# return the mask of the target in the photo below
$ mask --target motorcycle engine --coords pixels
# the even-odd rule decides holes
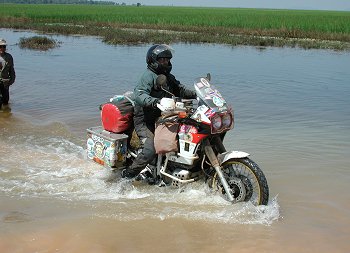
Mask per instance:
[[[198,180],[200,173],[201,172],[190,172],[190,171],[178,168],[173,171],[172,176],[173,176],[179,179],[180,180],[172,180],[171,185],[175,187],[180,187],[188,183],[189,182],[181,182],[181,180],[187,180],[194,179],[195,181]]]

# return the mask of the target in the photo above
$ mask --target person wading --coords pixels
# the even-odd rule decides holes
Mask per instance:
[[[8,106],[9,100],[9,88],[15,81],[16,76],[14,66],[13,58],[10,54],[6,52],[6,48],[7,44],[5,40],[0,38],[0,90],[2,98],[1,99],[1,110],[5,111],[9,111],[10,109],[9,104]]]

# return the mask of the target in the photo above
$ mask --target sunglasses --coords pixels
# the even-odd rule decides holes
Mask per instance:
[[[6,45],[0,45],[0,48],[6,48]]]

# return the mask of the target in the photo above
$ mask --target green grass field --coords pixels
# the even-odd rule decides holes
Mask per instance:
[[[152,7],[144,6],[140,7],[130,6],[103,6],[81,5],[25,5],[5,4],[0,9],[1,16],[22,17],[29,18],[36,22],[44,21],[49,22],[75,22],[79,23],[88,21],[99,22],[108,22],[124,24],[130,24],[169,25],[186,27],[199,26],[253,29],[296,29],[307,31],[337,33],[350,33],[350,12],[324,11],[271,10],[265,9],[244,9],[222,8],[205,8],[171,7]]]
[[[189,35],[170,35],[164,40],[191,42],[205,42],[230,43],[230,38],[226,35],[264,36],[284,38],[302,38],[337,41],[350,43],[350,12],[330,11],[275,10],[269,9],[246,9],[224,8],[201,8],[189,7],[123,6],[75,5],[38,5],[2,4],[0,11],[0,27],[23,28],[45,30],[42,26],[64,24],[85,25],[84,31],[76,29],[78,33],[101,35],[92,27],[86,26],[122,28],[144,28],[199,33],[203,39],[197,39]],[[134,41],[144,42],[143,36],[134,32]],[[157,39],[157,33],[146,34]],[[105,34],[103,36],[113,36],[113,31],[109,30],[109,35]],[[123,43],[117,39],[111,43]],[[124,35],[125,39],[129,37],[128,33]],[[240,43],[236,41],[230,44]],[[267,41],[263,43],[272,43]]]

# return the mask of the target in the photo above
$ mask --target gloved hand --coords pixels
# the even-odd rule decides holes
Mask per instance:
[[[160,103],[160,99],[155,99],[152,104],[153,109],[154,108],[158,108],[157,105],[158,104]]]

